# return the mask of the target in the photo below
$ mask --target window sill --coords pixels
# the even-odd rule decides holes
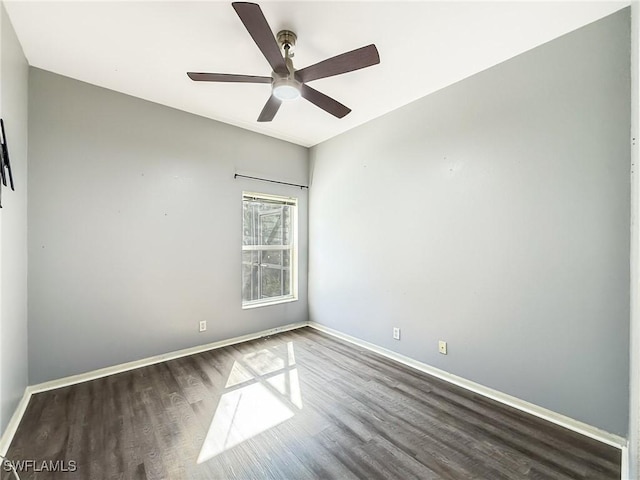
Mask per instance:
[[[293,296],[289,296],[287,297],[279,297],[275,299],[266,301],[259,301],[259,302],[243,304],[242,307],[243,310],[247,309],[251,309],[268,306],[276,305],[284,303],[288,303],[293,302],[298,300],[298,298]]]

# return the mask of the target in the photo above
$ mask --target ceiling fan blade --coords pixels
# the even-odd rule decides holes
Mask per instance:
[[[251,83],[272,83],[272,77],[259,76],[243,75],[233,74],[211,73],[187,72],[187,75],[194,81],[217,82],[228,82]]]
[[[267,122],[272,121],[280,106],[282,102],[281,100],[272,95],[267,101],[260,114],[257,121],[260,122]]]
[[[342,118],[352,111],[349,108],[330,97],[306,85],[304,83],[301,87],[301,96],[315,105],[338,118]]]
[[[308,82],[319,79],[333,76],[353,71],[374,65],[380,63],[379,55],[376,46],[372,44],[352,51],[341,54],[295,72],[295,76],[298,81],[304,82]]]
[[[235,2],[231,4],[255,42],[275,72],[287,75],[288,71],[286,64],[279,47],[274,37],[273,33],[266,20],[259,5],[247,2]]]

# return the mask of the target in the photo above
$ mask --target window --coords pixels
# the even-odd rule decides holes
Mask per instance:
[[[296,239],[297,199],[244,192],[243,197],[242,289],[242,306],[246,308],[295,300],[297,296],[296,281],[297,266],[296,257]]]

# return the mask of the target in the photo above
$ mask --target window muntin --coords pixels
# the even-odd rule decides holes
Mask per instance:
[[[297,200],[292,198],[250,193],[243,193],[242,291],[242,304],[244,308],[295,300],[296,296],[295,282],[296,278],[296,234]]]

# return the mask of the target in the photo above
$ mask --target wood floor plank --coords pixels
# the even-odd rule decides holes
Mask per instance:
[[[318,479],[473,479],[618,480],[620,476],[620,451],[431,376],[307,327],[269,337],[176,359],[87,382],[33,395],[7,454],[13,460],[35,459],[78,463],[76,472],[21,472],[21,479],[105,480]]]

